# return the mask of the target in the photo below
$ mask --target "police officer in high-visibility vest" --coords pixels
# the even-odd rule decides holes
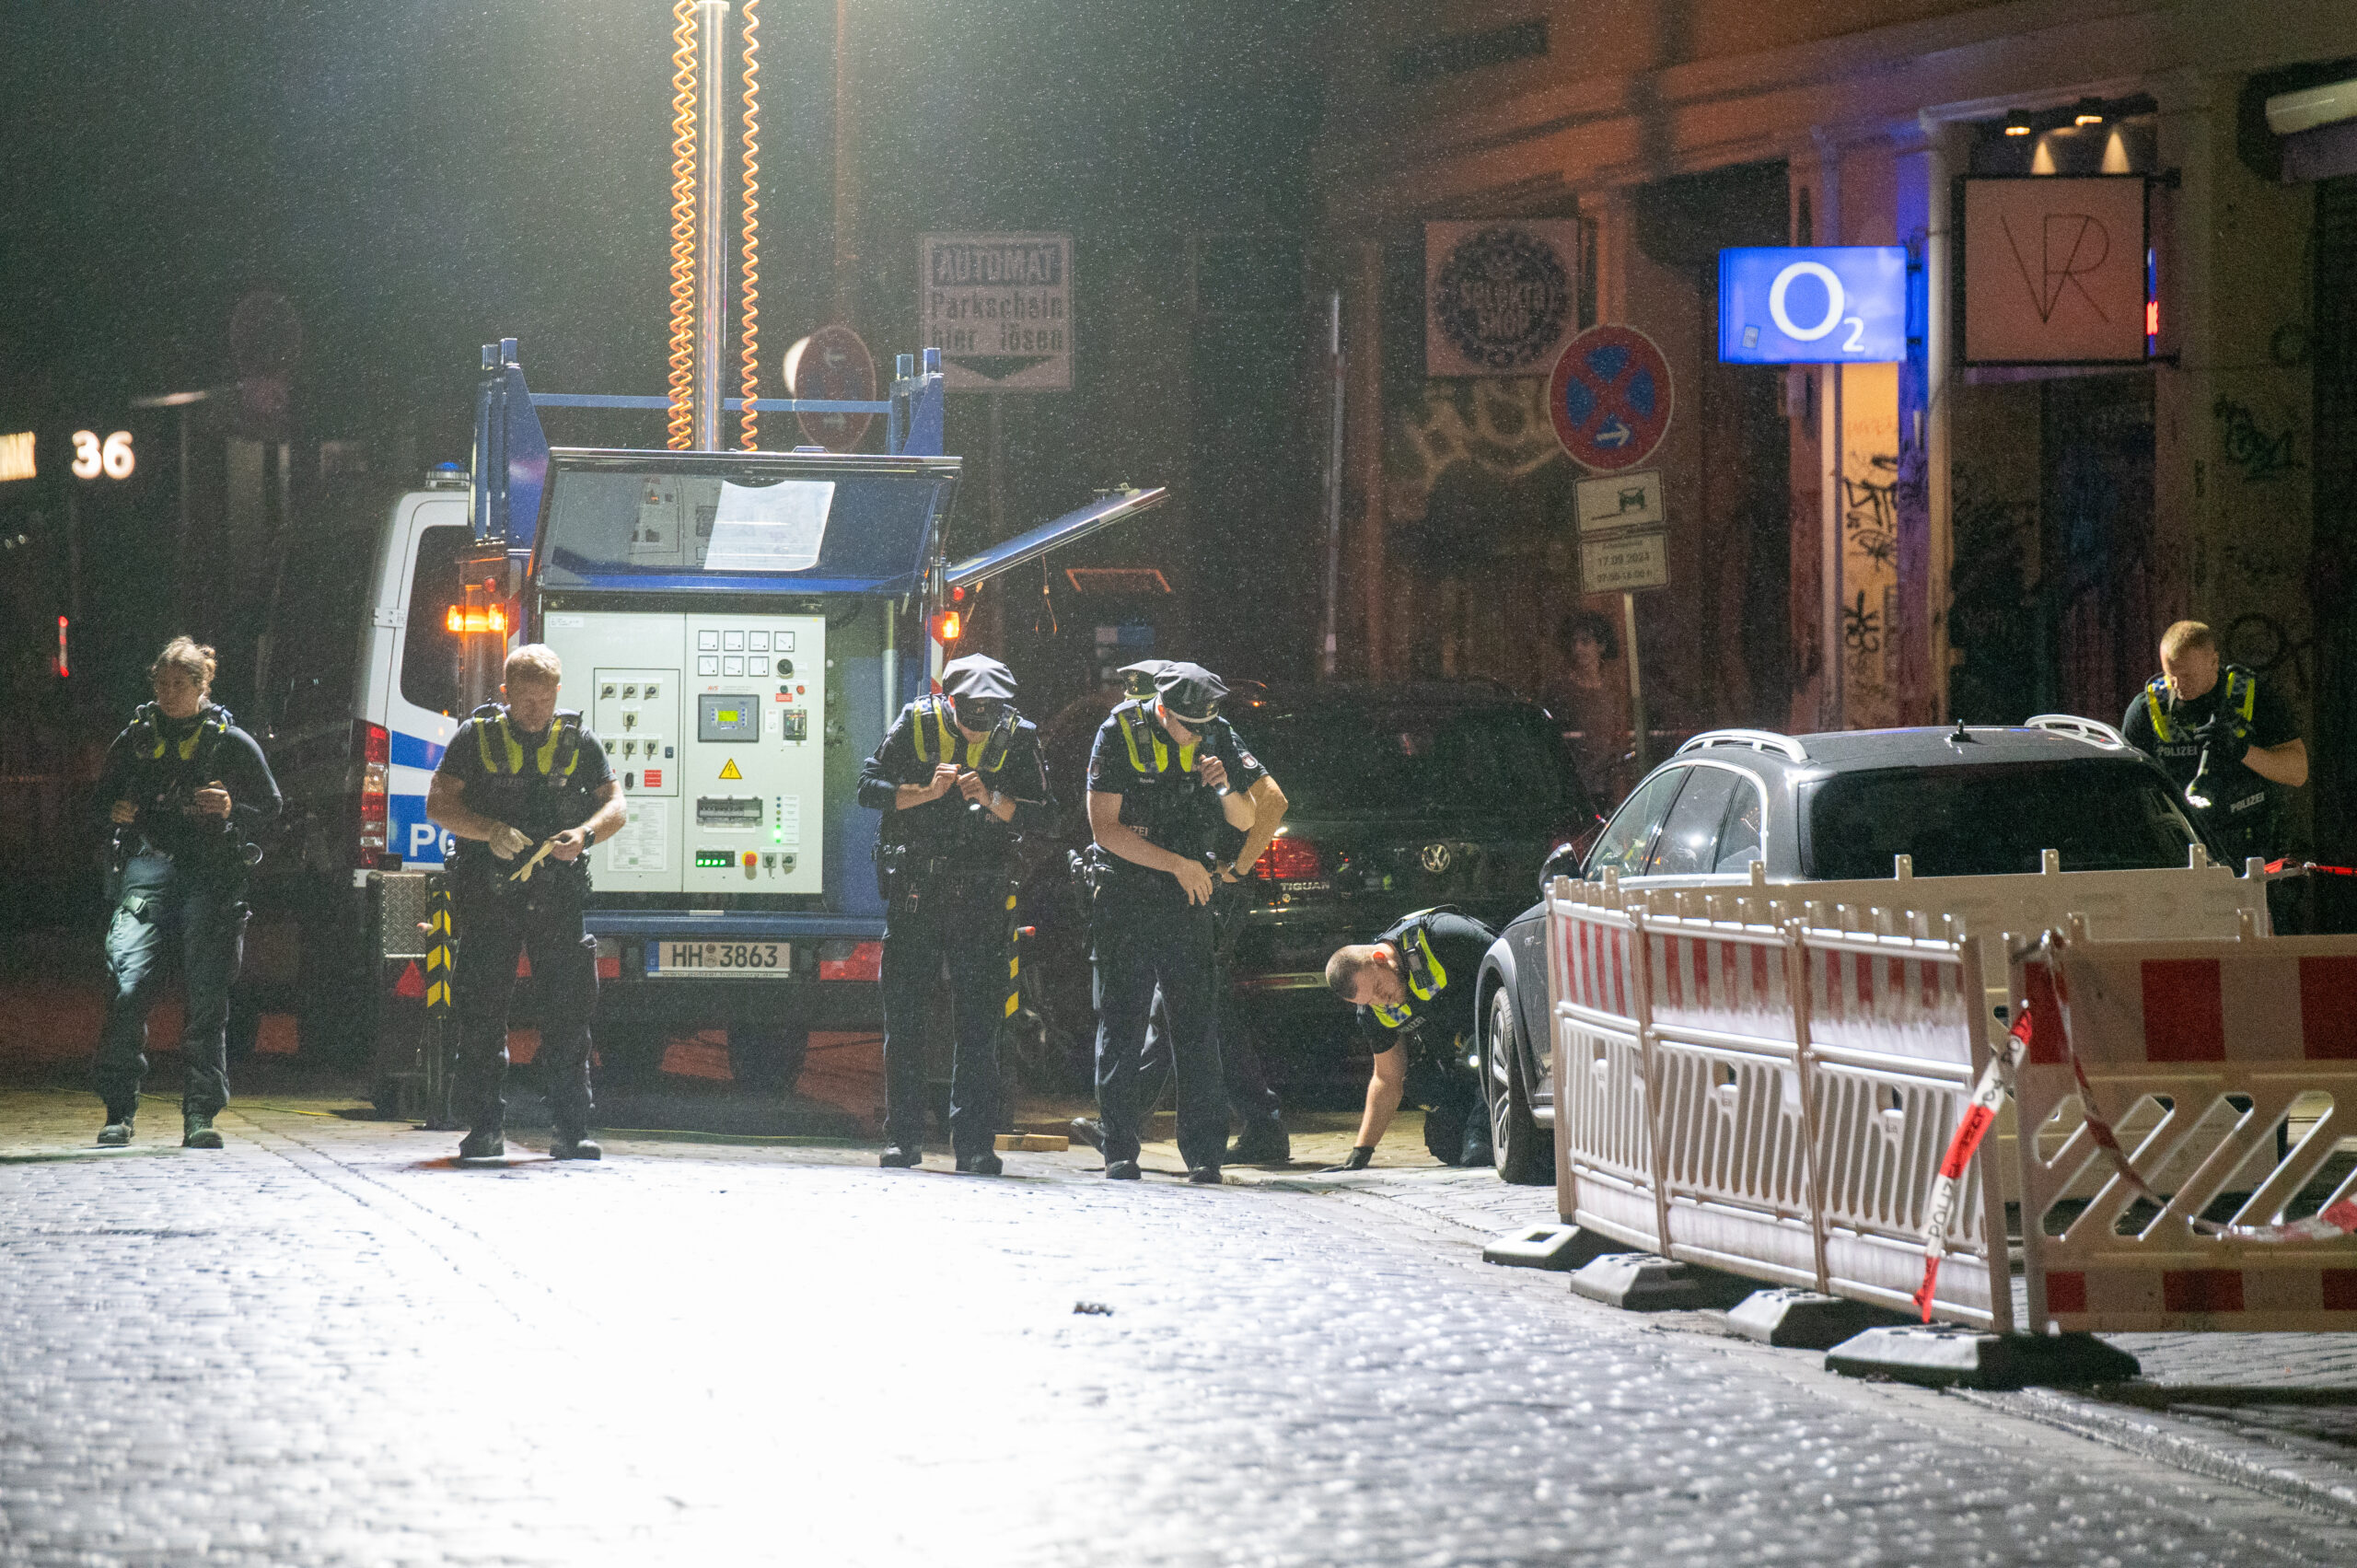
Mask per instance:
[[[956,1167],[961,1172],[997,1176],[1004,1167],[994,1149],[1002,1106],[997,1045],[1000,1031],[1017,1005],[1013,850],[1016,837],[1046,827],[1054,807],[1034,726],[1016,710],[1016,681],[1005,665],[985,655],[968,655],[943,667],[940,694],[923,696],[903,709],[860,774],[859,803],[884,813],[877,845],[879,886],[888,908],[882,970],[887,1090],[885,1167],[914,1167],[922,1163],[927,1023],[938,995],[936,981],[946,962],[954,1044],[949,1121]]]
[[[554,650],[538,644],[517,647],[505,658],[502,703],[480,706],[453,736],[430,784],[426,814],[459,841],[449,871],[457,948],[453,1002],[459,1039],[454,1109],[470,1126],[459,1148],[461,1160],[504,1155],[507,1019],[519,954],[528,955],[538,1004],[540,1063],[552,1120],[552,1157],[598,1160],[602,1147],[590,1138],[589,1028],[597,990],[594,941],[584,931],[582,911],[590,882],[584,852],[624,826],[627,806],[601,744],[575,712],[558,710],[563,668]]]
[[[259,747],[209,695],[216,663],[214,650],[182,635],[167,644],[150,669],[155,702],[141,706],[109,750],[93,799],[105,804],[116,847],[109,877],[112,908],[104,945],[112,982],[99,1045],[94,1081],[107,1117],[97,1142],[109,1147],[129,1144],[146,1067],[145,1022],[169,937],[179,938],[186,997],[181,1044],[183,1147],[221,1149],[215,1119],[227,1103],[226,1021],[249,912],[246,895],[250,867],[260,858],[254,835],[280,814],[281,795]]]
[[[1227,689],[1218,677],[1192,663],[1175,662],[1156,672],[1154,702],[1132,699],[1116,707],[1097,733],[1089,763],[1086,811],[1100,861],[1092,924],[1099,1024],[1096,1047],[1097,1086],[1108,1179],[1138,1179],[1141,1139],[1140,1066],[1154,994],[1161,989],[1177,1087],[1178,1146],[1191,1182],[1216,1185],[1225,1153],[1227,1121],[1217,1026],[1212,899],[1221,827],[1248,833],[1256,818],[1252,791],[1268,775],[1217,712]]]
[[[1427,1146],[1452,1165],[1484,1165],[1492,1159],[1490,1132],[1478,1078],[1465,1064],[1477,1051],[1476,989],[1481,963],[1495,936],[1488,927],[1455,911],[1438,907],[1408,914],[1367,944],[1346,946],[1330,956],[1326,971],[1328,985],[1341,1000],[1354,1006],[1374,1053],[1373,1071],[1354,1148],[1335,1171],[1364,1169],[1399,1109],[1408,1084],[1411,1054],[1429,1077],[1422,1095],[1452,1135],[1435,1139],[1428,1123]]]
[[[2217,639],[2209,625],[2183,620],[2167,628],[2160,645],[2162,670],[2129,705],[2121,727],[2125,739],[2154,757],[2181,787],[2195,816],[2219,842],[2236,871],[2252,856],[2273,861],[2284,853],[2279,787],[2300,787],[2308,779],[2307,755],[2293,715],[2277,686],[2240,666],[2222,663]]]
[[[1270,1085],[1224,969],[1249,894],[1245,881],[1280,827],[1290,804],[1275,780],[1264,773],[1244,791],[1254,809],[1250,826],[1239,833],[1223,819],[1215,862],[1213,899],[1214,980],[1222,1074],[1230,1111],[1238,1127],[1225,1152],[1227,1164],[1283,1165],[1290,1163],[1290,1144],[1278,1098]],[[1156,1103],[1172,1073],[1167,1030],[1162,1027],[1167,1008],[1150,1006],[1148,1029],[1141,1059],[1136,1099],[1144,1106]],[[1154,680],[1171,661],[1155,659],[1121,668],[1125,696],[1150,707],[1156,695]],[[1104,1128],[1098,1120],[1078,1117],[1069,1124],[1073,1137],[1102,1151]]]

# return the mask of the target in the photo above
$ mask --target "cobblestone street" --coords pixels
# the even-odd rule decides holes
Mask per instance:
[[[1698,1314],[1647,1320],[1568,1296],[1561,1277],[1482,1265],[1480,1240],[1549,1200],[1482,1174],[1405,1169],[1338,1182],[1301,1174],[1214,1190],[1104,1183],[1087,1155],[1012,1155],[1003,1179],[878,1170],[867,1147],[616,1138],[602,1166],[559,1165],[519,1148],[503,1167],[457,1167],[452,1136],[334,1115],[331,1100],[248,1101],[225,1118],[226,1153],[185,1153],[165,1139],[176,1107],[152,1103],[131,1150],[92,1150],[93,1103],[59,1088],[0,1093],[0,1556],[9,1563],[713,1562],[1242,1563],[2344,1563],[2357,1559],[2357,1519],[2069,1433],[2026,1396],[1964,1398],[1830,1377],[1812,1353],[1771,1351],[1717,1334]]]

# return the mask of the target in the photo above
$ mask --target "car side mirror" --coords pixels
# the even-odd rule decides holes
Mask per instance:
[[[1585,849],[1577,842],[1569,842],[1557,844],[1549,854],[1542,865],[1539,881],[1542,898],[1546,889],[1559,877],[1576,880],[1581,877]]]

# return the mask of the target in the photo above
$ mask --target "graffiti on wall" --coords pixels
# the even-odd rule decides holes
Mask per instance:
[[[2225,461],[2240,470],[2246,482],[2258,482],[2278,478],[2305,467],[2294,452],[2295,428],[2286,418],[2278,429],[2270,430],[2250,407],[2221,394],[2213,403],[2212,413],[2218,424],[2222,452]]]
[[[1544,377],[1439,379],[1426,384],[1423,407],[1410,413],[1392,416],[1386,459],[1386,487],[1389,511],[1394,519],[1411,519],[1422,516],[1433,490],[1448,468],[1468,462],[1499,478],[1515,480],[1563,457],[1546,412]]]

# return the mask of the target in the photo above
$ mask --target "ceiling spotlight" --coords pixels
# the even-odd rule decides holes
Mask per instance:
[[[2074,122],[2077,126],[2084,127],[2104,123],[2106,117],[2102,101],[2092,97],[2079,100],[2074,109]]]
[[[2003,123],[2003,134],[2010,137],[2028,136],[2033,134],[2034,128],[2030,115],[2025,111],[2016,110],[2009,112]]]

